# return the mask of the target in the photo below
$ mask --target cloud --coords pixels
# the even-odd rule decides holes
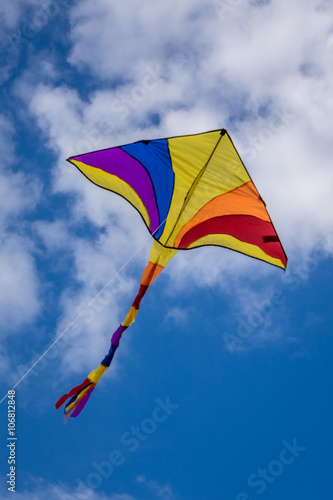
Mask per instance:
[[[0,40],[4,55],[1,62],[0,83],[3,84],[11,77],[21,58],[27,46],[34,38],[45,26],[53,15],[54,5],[58,6],[57,0],[47,0],[41,4],[40,0],[17,0],[6,5],[2,3],[0,6],[0,15],[2,24],[2,28],[0,34]]]
[[[16,0],[6,7],[2,3],[0,7],[0,12],[1,16],[4,26],[8,29],[12,29],[18,26],[23,21],[23,17],[27,14],[32,13],[36,7],[40,7],[40,2],[37,0]],[[46,9],[50,3],[50,2],[47,2],[43,5]]]
[[[148,61],[163,61],[186,50],[190,55],[198,44],[196,36],[201,19],[191,18],[192,12],[194,15],[201,2],[190,0],[185,0],[180,4],[173,1],[157,5],[149,0],[143,0],[140,4],[128,3],[110,3],[104,0],[99,0],[94,7],[87,1],[81,2],[72,9],[70,18],[72,26],[71,35],[73,46],[69,59],[70,63],[82,68],[88,68],[101,78],[113,81],[119,80],[123,82],[137,79]],[[101,26],[108,26],[107,30],[101,30]],[[99,32],[100,36],[96,38],[95,33]]]
[[[50,500],[70,500],[84,498],[91,500],[135,500],[132,496],[126,493],[114,493],[110,495],[107,495],[102,492],[98,493],[92,490],[85,491],[83,495],[77,492],[77,490],[65,485],[61,483],[57,484],[53,484],[47,483],[43,478],[32,478],[30,488],[23,491],[15,491],[15,498],[18,500],[43,500],[47,498]],[[12,498],[12,492],[4,492],[2,486],[0,490],[3,499],[7,499]]]
[[[187,320],[189,315],[189,310],[179,307],[173,307],[169,308],[167,313],[165,317],[166,322],[167,321],[171,320],[177,324],[182,324],[186,323]]]
[[[153,494],[155,498],[161,498],[164,500],[173,500],[175,497],[172,488],[169,484],[165,484],[161,485],[158,481],[154,480],[147,480],[145,476],[141,475],[137,476],[137,482],[146,486],[151,493]]]
[[[106,279],[103,273],[111,260],[110,277],[150,238],[139,217],[125,201],[93,186],[74,168],[63,161],[67,156],[147,138],[189,133],[227,126],[263,198],[288,255],[290,265],[307,256],[319,242],[332,249],[332,197],[329,190],[332,183],[330,126],[333,116],[333,104],[331,91],[333,36],[327,13],[328,5],[312,0],[305,5],[299,0],[291,5],[286,1],[229,3],[229,8],[221,12],[221,2],[178,2],[172,1],[162,6],[147,0],[137,6],[96,0],[93,8],[87,0],[74,5],[70,10],[72,48],[68,56],[69,63],[84,75],[88,70],[99,82],[98,87],[83,97],[75,88],[52,82],[49,76],[59,71],[48,61],[48,72],[38,83],[32,73],[23,75],[16,88],[58,158],[53,170],[53,192],[70,196],[69,223],[60,229],[63,241],[67,241],[74,260],[72,276],[80,288],[68,284],[62,296],[63,316],[59,323],[59,331],[66,327],[77,311],[95,295]],[[197,286],[216,286],[228,293],[231,281],[234,293],[240,286],[240,276],[249,283],[249,297],[257,275],[269,279],[280,271],[227,250],[208,248],[179,253],[165,271],[172,277],[173,287],[179,289],[190,281]],[[97,229],[93,244],[75,236],[76,228],[85,226]],[[116,322],[121,316],[120,297],[113,297],[107,315],[109,321]],[[39,227],[40,235],[54,247],[61,245],[54,230]],[[85,341],[91,333],[91,326],[84,324],[81,347],[77,344],[80,355]],[[132,260],[143,267],[147,254],[145,250]],[[95,336],[95,357],[103,341],[103,334]],[[96,320],[97,331],[103,331],[105,324],[101,314]],[[125,294],[134,290],[130,279]],[[44,53],[39,63],[42,67],[47,58]]]
[[[40,311],[39,284],[34,256],[34,244],[30,237],[26,235],[24,220],[26,214],[33,211],[39,201],[41,193],[41,185],[36,179],[21,172],[14,172],[18,159],[15,154],[14,144],[14,129],[11,122],[4,116],[0,114],[0,247],[0,272],[1,278],[0,299],[0,326],[3,337],[18,330],[21,326],[34,320]]]
[[[0,273],[1,277],[0,300],[0,322],[2,335],[6,335],[15,331],[24,324],[33,321],[40,310],[41,305],[39,299],[39,283],[34,259],[28,249],[31,244],[27,240],[18,236],[11,235],[1,242],[0,251]]]
[[[60,251],[69,250],[71,249],[73,242],[73,237],[70,233],[70,227],[67,221],[59,219],[52,221],[47,221],[39,220],[34,223],[34,228],[36,232],[41,239],[49,254]]]
[[[230,11],[222,18],[216,17],[215,31],[213,26],[213,35],[215,39],[215,46],[206,62],[207,70],[219,72],[226,79],[233,82],[240,88],[247,89],[252,98],[259,99],[261,94],[268,95],[280,95],[280,84],[285,85],[290,76],[297,74],[302,63],[309,61],[314,61],[321,65],[325,60],[315,58],[326,43],[325,39],[330,26],[330,21],[326,13],[316,10],[317,2],[312,0],[305,4],[299,1],[293,2],[292,6],[287,0],[270,2],[259,8],[248,2],[244,2]],[[216,28],[225,28],[218,33]]]
[[[39,201],[41,188],[40,183],[30,176],[28,176],[21,172],[3,171],[0,170],[0,230],[4,231],[4,228],[8,228],[11,223],[15,223],[22,214],[33,211]]]
[[[114,82],[109,90],[99,89],[91,93],[88,100],[83,101],[75,90],[64,87],[40,86],[31,99],[30,109],[49,138],[51,146],[63,155],[97,149],[147,137],[151,138],[197,131],[223,126],[228,127],[263,197],[289,255],[305,247],[308,251],[331,231],[332,223],[331,197],[328,190],[333,176],[329,160],[333,153],[329,132],[333,114],[331,92],[333,36],[326,10],[313,0],[305,5],[301,2],[245,2],[230,7],[221,15],[220,2],[185,2],[175,10],[173,1],[161,8],[147,0],[134,9],[130,4],[113,4],[100,0],[92,6],[84,0],[70,10],[72,46],[69,62],[81,70],[82,64],[97,77]],[[88,182],[60,163],[55,185],[61,191],[77,191],[83,195],[76,208],[89,216],[96,223],[105,224],[112,211],[119,212],[121,204],[106,193],[95,194]],[[100,33],[107,33],[107,38],[96,37],[97,27]],[[188,44],[190,33],[197,34]],[[110,210],[102,209],[109,203]]]
[[[9,165],[15,160],[15,155],[13,138],[14,132],[14,126],[11,120],[7,117],[1,114],[0,117],[0,135],[1,165],[1,169],[3,169]]]

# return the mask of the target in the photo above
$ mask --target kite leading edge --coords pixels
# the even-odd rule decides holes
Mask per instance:
[[[137,209],[154,239],[147,266],[142,275],[139,291],[124,321],[112,335],[110,349],[98,368],[90,373],[82,383],[60,398],[56,404],[57,409],[69,398],[65,408],[65,421],[68,416],[77,417],[83,409],[96,385],[111,363],[123,333],[134,321],[142,299],[148,288],[178,250],[185,250],[208,245],[226,247],[285,269],[287,264],[287,258],[264,203],[244,165],[226,130],[221,129],[200,134],[137,142],[123,146],[93,152],[69,158],[68,161],[75,165],[94,184],[123,196]]]

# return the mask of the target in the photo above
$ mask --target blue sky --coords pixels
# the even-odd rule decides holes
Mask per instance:
[[[333,268],[332,193],[333,43],[332,2],[324,0],[293,1],[217,0],[122,1],[17,0],[0,6],[1,23],[0,198],[0,266],[1,398],[24,376],[16,388],[17,443],[16,448],[16,498],[20,500],[64,499],[121,500],[230,500],[330,498],[333,489],[331,481],[332,417],[332,288]],[[221,248],[205,248],[177,254],[146,295],[136,321],[124,337],[111,369],[102,379],[81,416],[64,424],[63,413],[53,407],[59,397],[84,379],[105,355],[111,334],[123,319],[134,297],[149,254],[151,238],[135,210],[121,198],[94,186],[64,160],[69,156],[139,140],[195,133],[218,128],[227,128],[265,202],[289,258],[287,272]],[[7,402],[0,404],[0,497],[8,498]]]

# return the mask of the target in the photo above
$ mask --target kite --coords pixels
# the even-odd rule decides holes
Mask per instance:
[[[263,201],[237,151],[226,129],[220,129],[203,133],[153,140],[144,140],[129,144],[70,157],[67,161],[73,164],[91,181],[96,185],[120,195],[130,202],[139,213],[153,238],[148,264],[142,276],[138,293],[124,321],[112,335],[110,349],[97,369],[93,370],[83,382],[61,397],[56,404],[57,409],[69,399],[64,410],[66,420],[68,416],[77,417],[83,409],[96,385],[110,365],[124,332],[134,321],[142,300],[149,287],[178,250],[186,250],[211,245],[228,248],[285,269],[287,264],[287,257]]]

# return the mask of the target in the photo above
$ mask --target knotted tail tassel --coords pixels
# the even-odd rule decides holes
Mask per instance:
[[[81,413],[99,380],[109,367],[116,351],[123,333],[135,320],[136,315],[139,309],[141,301],[145,294],[151,284],[164,268],[169,260],[176,254],[177,250],[165,248],[161,246],[154,240],[154,242],[150,253],[148,265],[144,271],[141,279],[139,291],[124,321],[113,334],[111,340],[111,346],[109,351],[97,369],[92,371],[84,381],[79,385],[73,388],[68,394],[64,394],[55,404],[57,410],[63,405],[68,398],[70,398],[64,408],[65,418],[65,423],[68,416],[75,418]]]

